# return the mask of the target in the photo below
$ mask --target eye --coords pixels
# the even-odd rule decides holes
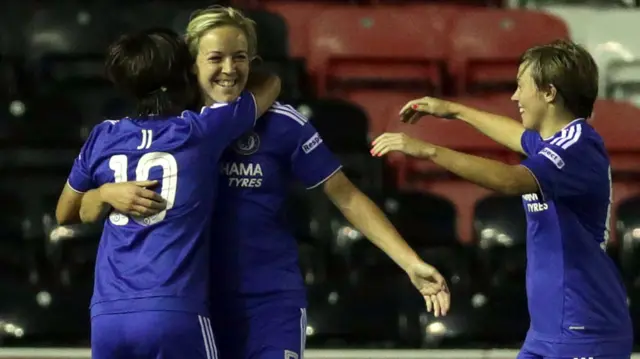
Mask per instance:
[[[221,62],[222,58],[218,56],[213,56],[208,59],[208,61],[213,63],[217,63]]]
[[[240,61],[246,61],[248,58],[248,56],[244,54],[240,54],[242,55],[236,55],[234,58],[235,60]]]

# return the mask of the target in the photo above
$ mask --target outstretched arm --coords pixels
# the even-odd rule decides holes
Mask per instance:
[[[450,303],[448,290],[444,279],[436,269],[422,261],[412,248],[405,241],[379,208],[365,195],[351,183],[343,173],[339,171],[326,181],[323,186],[324,191],[347,219],[373,243],[383,251],[408,274],[414,284],[425,298],[428,310],[433,309],[436,316],[443,315],[448,311]]]
[[[428,159],[451,172],[467,180],[486,188],[502,193],[512,195],[534,193],[539,190],[537,181],[529,169],[521,165],[510,165],[497,161],[463,153],[421,141],[410,137],[402,133],[385,133],[374,140],[372,152],[373,156],[382,156],[390,152],[396,151],[420,158]]]
[[[516,152],[525,153],[521,144],[521,139],[525,129],[521,123],[513,119],[503,116],[483,111],[452,102],[430,97],[423,98],[411,101],[404,106],[400,113],[403,121],[411,123],[418,121],[420,117],[428,114],[439,117],[452,118],[464,121],[495,141],[503,145]]]
[[[525,129],[522,124],[510,118],[499,115],[486,112],[458,104],[457,103],[455,115],[457,119],[464,121],[495,141],[507,147],[513,151],[525,154],[521,144],[521,139]]]

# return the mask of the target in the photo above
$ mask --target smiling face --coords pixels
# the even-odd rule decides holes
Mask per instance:
[[[236,99],[245,88],[250,70],[249,46],[245,33],[237,27],[229,25],[225,25],[208,30],[199,40],[198,51],[195,70],[206,106],[216,102],[230,102]]]
[[[524,127],[528,129],[539,130],[540,125],[545,117],[548,109],[548,100],[545,96],[544,92],[539,90],[532,76],[531,71],[532,66],[527,62],[523,62],[520,66],[518,72],[517,81],[518,87],[510,100],[516,101],[518,105]]]

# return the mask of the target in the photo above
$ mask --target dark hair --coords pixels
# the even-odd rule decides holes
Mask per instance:
[[[123,35],[109,47],[105,65],[106,74],[109,79],[116,87],[132,96],[137,102],[137,116],[160,115],[175,115],[192,106],[196,100],[196,89],[197,83],[192,72],[194,61],[185,42],[173,31],[166,29],[151,29],[139,33]]]
[[[598,93],[598,67],[590,53],[583,47],[573,42],[566,40],[557,40],[552,43],[531,48],[524,53],[520,62],[531,66],[531,74],[536,86],[540,89],[552,85],[556,88],[558,94],[562,100],[565,108],[577,118],[587,118],[591,116]]]

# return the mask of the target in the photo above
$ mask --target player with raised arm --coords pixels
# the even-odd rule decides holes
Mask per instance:
[[[106,61],[106,70],[111,81],[138,101],[135,115],[116,121],[106,121],[95,126],[75,162],[56,209],[56,216],[60,224],[72,223],[81,219],[96,219],[109,208],[104,205],[85,206],[84,211],[78,211],[86,198],[104,194],[96,188],[108,189],[130,180],[139,181],[122,187],[129,190],[157,183],[160,195],[144,188],[144,202],[155,202],[164,209],[151,216],[138,204],[122,209],[136,214],[129,216],[114,210],[105,221],[96,261],[94,292],[91,302],[91,329],[92,359],[216,358],[217,350],[209,319],[209,294],[210,220],[217,188],[217,177],[211,175],[218,167],[218,161],[224,150],[231,142],[253,127],[256,120],[273,102],[279,93],[280,83],[277,77],[267,78],[256,84],[255,95],[246,91],[232,102],[205,107],[199,114],[184,109],[197,102],[196,82],[192,72],[194,61],[184,41],[171,31],[153,30],[122,37],[110,46]]]
[[[385,133],[373,142],[372,154],[379,156],[395,150],[413,156],[428,159],[467,180],[502,193],[522,196],[527,219],[527,262],[526,283],[531,324],[526,340],[518,357],[522,359],[561,358],[628,359],[632,353],[633,335],[625,288],[617,268],[605,251],[609,234],[612,188],[609,159],[602,139],[586,120],[591,116],[598,91],[598,69],[591,55],[581,46],[565,40],[529,49],[523,56],[517,77],[518,87],[511,100],[518,102],[523,123],[435,98],[424,98],[409,102],[401,112],[402,120],[413,123],[426,114],[463,120],[498,142],[527,156],[521,165],[509,165],[492,160],[461,153],[399,134]]]
[[[298,265],[297,244],[284,215],[284,206],[292,180],[301,181],[307,188],[322,188],[348,220],[401,267],[424,296],[428,307],[438,315],[444,315],[449,307],[449,294],[442,276],[431,266],[423,262],[401,237],[379,208],[352,184],[341,171],[341,165],[326,146],[317,132],[307,119],[290,106],[275,103],[265,114],[265,119],[228,149],[221,160],[219,202],[215,211],[212,268],[212,323],[220,344],[220,359],[290,359],[303,357],[306,329],[306,296],[304,284]],[[199,85],[207,105],[235,101],[242,92],[250,71],[250,61],[256,57],[256,35],[253,22],[235,9],[216,6],[195,13],[187,27],[187,42],[196,61]],[[136,201],[136,194],[120,192],[105,201]]]

